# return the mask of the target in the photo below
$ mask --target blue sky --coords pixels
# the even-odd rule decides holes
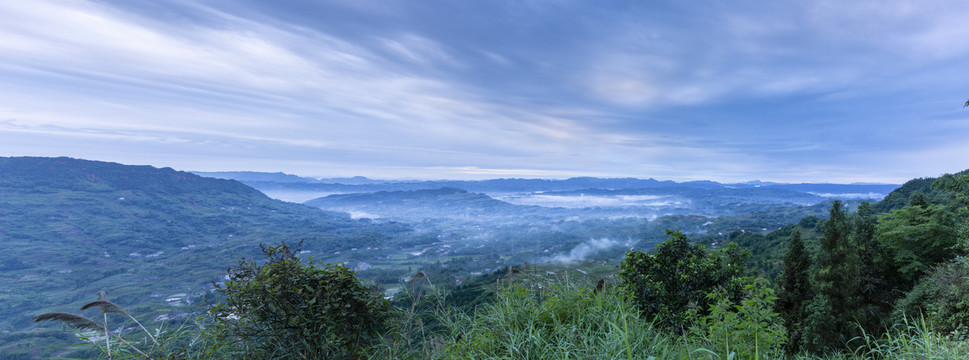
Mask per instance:
[[[64,156],[205,171],[235,170],[280,171],[308,176],[366,176],[378,178],[633,177],[684,180],[820,182],[895,182],[969,169],[969,109],[962,108],[969,94],[969,3],[956,1],[346,1],[130,1],[32,0],[0,2],[0,156]]]

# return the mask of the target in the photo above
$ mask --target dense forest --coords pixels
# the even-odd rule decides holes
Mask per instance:
[[[139,179],[145,173],[104,163],[84,162],[78,173],[61,179],[31,178],[37,159],[18,173],[3,171],[4,218],[20,219],[20,227],[6,226],[0,236],[31,251],[52,253],[61,262],[39,267],[26,256],[4,257],[4,271],[28,279],[50,273],[60,289],[44,297],[18,298],[7,292],[6,317],[33,321],[29,331],[3,332],[1,359],[28,359],[44,357],[189,359],[193,358],[478,359],[641,359],[914,358],[962,359],[969,357],[969,262],[965,257],[969,240],[969,171],[908,182],[877,203],[830,201],[821,203],[823,214],[798,209],[773,231],[734,231],[719,235],[663,229],[662,241],[627,251],[613,262],[605,255],[575,264],[522,262],[456,281],[415,263],[393,293],[344,263],[331,263],[319,254],[350,250],[323,246],[419,242],[445,234],[419,234],[405,224],[351,219],[345,215],[272,200],[238,182],[204,178],[168,169],[149,169],[154,179]],[[137,286],[112,286],[125,281],[171,284],[186,260],[225,270],[189,282],[211,284],[205,292],[163,300],[184,304],[179,312],[158,312],[142,302],[152,297]],[[22,215],[44,207],[41,195],[70,198],[76,204],[114,204],[105,208],[119,224],[107,224],[104,218],[88,217],[89,229],[63,219],[58,227],[39,229]],[[151,248],[152,259],[129,254],[153,241],[127,235],[106,237],[102,228],[147,226],[160,220],[194,224],[196,240],[182,226],[154,236],[171,238],[172,247]],[[190,202],[195,213],[142,213],[144,207],[125,208],[128,200],[158,204],[158,209],[171,209],[167,202]],[[104,255],[65,257],[56,251],[72,241],[98,243]],[[339,241],[312,237],[281,224],[330,224],[316,231]],[[706,220],[668,217],[647,224],[653,230]],[[49,168],[78,166],[75,159],[40,159]],[[91,260],[101,264],[96,273],[60,272],[56,269],[78,269]],[[492,200],[457,189],[443,192],[491,205]],[[190,260],[168,256],[163,252],[207,249]],[[51,248],[37,246],[36,240],[54,238],[47,231],[67,239]],[[249,224],[242,211],[263,210],[263,223]],[[84,213],[47,210],[51,219],[89,216]],[[758,215],[750,213],[729,219],[732,227]],[[185,195],[203,188],[213,191],[208,199]],[[143,186],[159,178],[171,183],[156,189]],[[235,194],[236,204],[222,203],[221,192]],[[141,274],[149,270],[154,278],[140,281],[127,274]],[[4,159],[6,169],[14,169],[18,159]],[[107,170],[116,180],[98,180]],[[237,229],[265,229],[256,233]]]

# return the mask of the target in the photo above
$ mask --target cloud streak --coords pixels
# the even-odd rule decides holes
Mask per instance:
[[[502,174],[563,177],[580,175],[653,177],[678,179],[826,181],[857,179],[892,181],[966,169],[969,161],[957,154],[969,132],[966,113],[958,111],[969,89],[946,74],[969,72],[969,46],[950,40],[969,36],[969,9],[946,2],[817,2],[688,6],[670,2],[624,8],[576,3],[372,3],[226,2],[151,2],[37,1],[0,3],[0,115],[0,141],[28,135],[37,143],[8,148],[9,154],[65,155],[134,163],[172,159],[164,164],[184,169],[217,170],[234,153],[249,170],[285,170],[311,176],[396,174],[421,178],[471,178]]]

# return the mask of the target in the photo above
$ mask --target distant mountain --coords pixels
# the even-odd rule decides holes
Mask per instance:
[[[298,175],[287,174],[280,172],[273,173],[242,171],[220,172],[206,172],[194,171],[191,173],[201,176],[214,178],[235,180],[243,182],[268,182],[291,183],[314,183],[321,182],[316,179],[297,176]]]
[[[425,219],[438,219],[493,220],[504,217],[545,216],[560,212],[553,209],[546,209],[536,206],[515,205],[478,193],[472,193],[458,188],[442,188],[438,189],[403,191],[382,191],[371,193],[337,194],[319,198],[305,202],[304,204],[333,211],[344,211],[354,216],[390,218],[412,221],[421,221]]]
[[[198,173],[207,176],[236,179],[274,197],[298,202],[328,194],[428,190],[447,188],[455,188],[472,192],[489,194],[576,191],[590,189],[613,190],[670,189],[696,189],[711,190],[741,188],[772,188],[800,192],[827,198],[841,198],[880,199],[900,185],[889,184],[848,184],[808,183],[792,184],[756,181],[733,184],[723,184],[709,180],[684,182],[660,181],[655,179],[578,177],[562,180],[509,178],[465,181],[453,180],[435,180],[425,181],[403,180],[374,180],[362,177],[313,179],[278,173],[223,172],[225,173]]]
[[[45,311],[61,311],[74,308],[104,289],[121,306],[138,305],[142,312],[166,312],[178,310],[166,299],[179,293],[183,302],[210,292],[213,281],[221,281],[225,268],[243,256],[257,255],[260,243],[296,242],[304,239],[304,249],[316,253],[329,253],[359,247],[382,245],[399,236],[410,236],[411,228],[400,224],[353,220],[344,214],[271,199],[260,192],[237,181],[208,178],[168,168],[158,168],[64,158],[0,158],[0,331],[28,327],[29,317]]]
[[[869,199],[881,199],[889,193],[900,186],[895,184],[864,184],[860,183],[848,184],[816,183],[801,183],[795,184],[752,181],[750,182],[735,184],[728,184],[728,186],[742,188],[748,187],[769,188],[781,189],[802,192],[829,198],[850,199],[848,198]]]

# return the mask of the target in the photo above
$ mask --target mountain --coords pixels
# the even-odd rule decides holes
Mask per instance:
[[[171,169],[62,158],[0,157],[0,331],[28,328],[30,317],[46,311],[63,311],[75,308],[104,289],[115,302],[124,307],[135,305],[138,312],[159,315],[177,311],[179,306],[212,291],[212,282],[221,280],[227,267],[243,256],[253,256],[259,252],[258,244],[304,241],[303,249],[315,253],[328,253],[390,242],[399,237],[411,236],[412,229],[399,223],[379,223],[351,219],[348,215],[271,199],[258,191],[237,181],[209,178]]]
[[[919,192],[923,193],[927,201],[934,202],[940,202],[945,200],[945,195],[941,192],[931,188],[932,183],[938,178],[932,177],[912,179],[888,194],[880,201],[873,206],[875,211],[880,213],[902,208],[909,205],[910,198],[914,193]],[[969,169],[955,173],[955,175],[965,175],[969,174]]]
[[[268,182],[291,183],[316,183],[320,180],[279,172],[273,173],[242,171],[218,172],[203,172],[195,171],[191,173],[201,176],[214,178],[235,180],[243,182]]]
[[[712,181],[690,181],[686,182],[660,181],[655,179],[578,177],[561,180],[511,178],[469,181],[447,180],[416,181],[412,180],[374,180],[363,177],[313,179],[278,173],[224,172],[220,173],[198,173],[203,175],[235,179],[262,191],[271,197],[296,202],[302,202],[328,195],[339,194],[427,190],[454,188],[488,195],[554,192],[581,191],[591,189],[614,191],[620,190],[667,189],[694,189],[716,191],[730,189],[767,188],[803,193],[824,198],[842,198],[880,199],[899,186],[890,184],[842,184],[814,183],[788,184],[756,181],[733,184],[723,184]]]
[[[352,215],[363,214],[382,217],[396,217],[416,220],[440,218],[468,218],[491,217],[506,215],[519,215],[523,213],[534,213],[540,211],[539,207],[519,206],[496,200],[486,195],[453,188],[443,188],[439,189],[366,193],[342,194],[332,195],[308,201],[303,204],[330,210],[350,212]]]

